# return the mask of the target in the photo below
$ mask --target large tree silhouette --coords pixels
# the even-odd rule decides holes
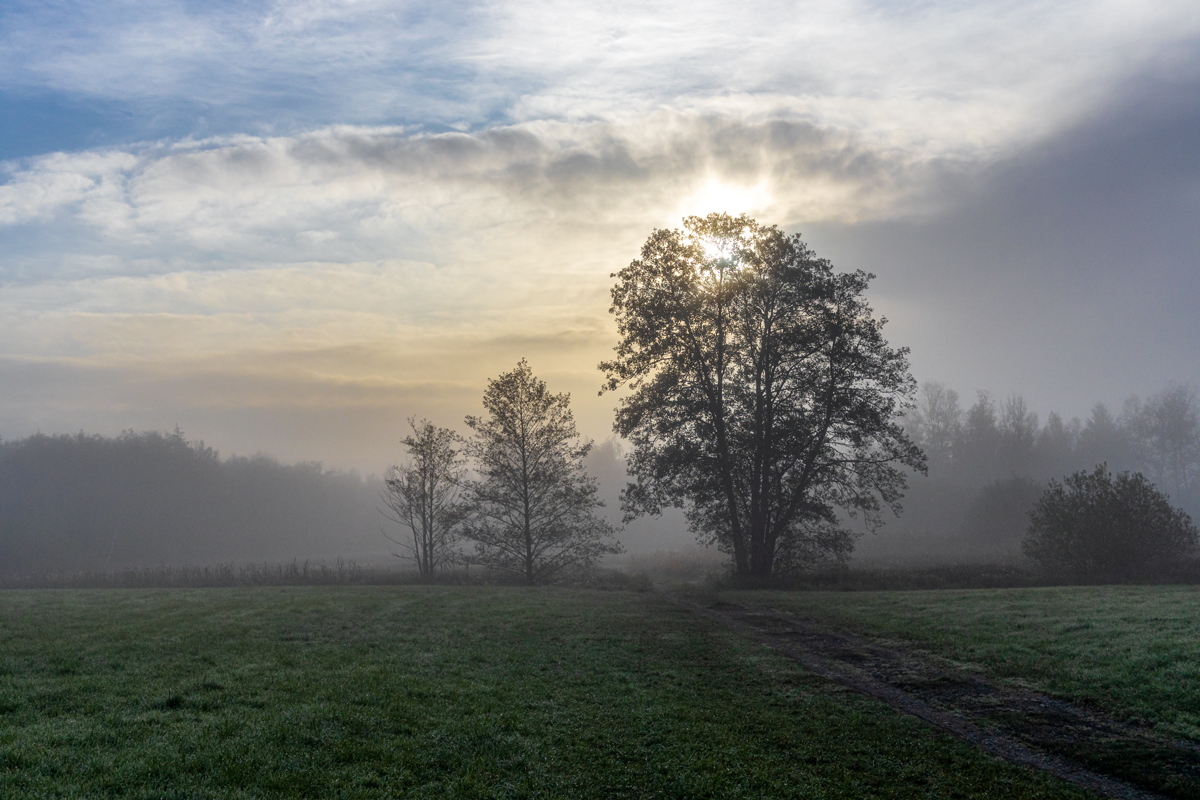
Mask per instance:
[[[839,522],[838,509],[864,516],[868,525],[876,524],[882,504],[897,510],[906,481],[899,465],[924,470],[924,455],[906,436],[898,421],[915,391],[904,349],[892,349],[881,335],[884,320],[876,318],[862,296],[872,276],[862,272],[838,273],[799,239],[744,217],[714,214],[684,219],[684,230],[655,230],[637,259],[618,273],[612,297],[620,338],[615,358],[602,364],[608,390],[628,389],[617,410],[615,430],[634,444],[629,466],[634,479],[622,497],[627,516],[658,512],[665,504],[684,507],[694,530],[732,555],[738,574],[767,576],[778,570],[808,565],[822,556],[846,557],[853,537]]]

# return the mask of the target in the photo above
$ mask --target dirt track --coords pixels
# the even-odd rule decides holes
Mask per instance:
[[[807,669],[929,722],[1007,761],[1042,770],[1108,798],[1195,798],[1200,781],[1200,747],[1188,742],[1169,742],[1149,732],[1043,694],[999,684],[930,655],[883,645],[864,637],[831,630],[807,620],[774,610],[713,602],[678,601],[699,614],[721,622],[803,664]],[[1095,766],[1108,767],[1101,771],[1135,775],[1133,782],[1101,773]],[[1167,787],[1165,794],[1149,790],[1144,785]]]

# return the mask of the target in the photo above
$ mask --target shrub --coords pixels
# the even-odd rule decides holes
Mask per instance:
[[[1188,514],[1170,505],[1168,497],[1158,490],[1140,473],[1124,472],[1113,476],[1103,464],[1091,472],[1079,471],[1059,482],[1052,480],[1030,513],[1030,524],[1023,546],[1024,552],[1053,574],[1087,580],[1126,580],[1152,577],[1163,574],[1197,544],[1197,531]]]

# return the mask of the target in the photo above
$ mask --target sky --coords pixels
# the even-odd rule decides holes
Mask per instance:
[[[463,430],[462,416],[479,412],[485,382],[524,359],[555,391],[570,391],[582,432],[600,441],[611,434],[613,395],[596,396],[616,332],[607,308],[613,279],[655,228],[679,226],[683,215],[726,210],[798,233],[839,269],[875,273],[869,296],[893,345],[909,347],[914,377],[944,382],[964,395],[1022,393],[1034,410],[1085,417],[1092,403],[1157,392],[1171,382],[1200,383],[1200,4],[1181,2],[605,2],[91,2],[8,1],[0,7],[0,436],[175,428],[228,454],[262,453],[376,474],[396,459],[409,415]]]

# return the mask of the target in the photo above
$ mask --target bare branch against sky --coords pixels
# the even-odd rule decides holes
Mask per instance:
[[[481,387],[497,367],[527,356],[544,378],[572,393],[583,434],[602,439],[611,427],[612,398],[596,398],[598,363],[616,342],[607,299],[611,274],[627,264],[653,227],[679,226],[683,214],[730,211],[796,231],[839,268],[877,272],[871,296],[895,340],[911,346],[914,374],[962,388],[1023,392],[1033,408],[1085,416],[1092,402],[1199,380],[1200,205],[1200,11],[1194,2],[743,3],[361,2],[190,3],[135,0],[120,3],[6,3],[0,19],[0,431],[8,439],[34,432],[182,428],[229,453],[259,451],[377,472],[396,458],[406,416],[426,416],[445,426],[475,411]]]

